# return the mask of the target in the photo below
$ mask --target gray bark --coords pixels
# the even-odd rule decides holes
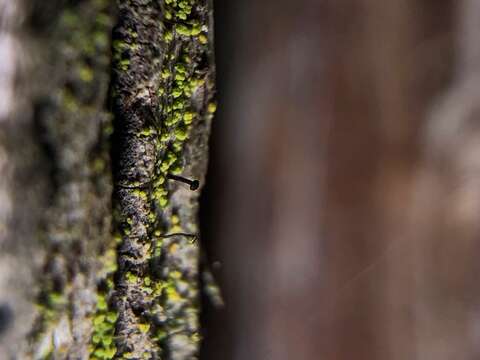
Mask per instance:
[[[0,48],[9,61],[2,68],[4,101],[0,104],[0,198],[0,245],[2,249],[0,287],[0,353],[10,358],[96,359],[135,358],[192,359],[197,355],[200,337],[198,325],[199,302],[198,277],[199,242],[181,235],[164,238],[167,233],[190,233],[198,235],[197,208],[198,192],[191,192],[184,185],[165,179],[168,173],[177,173],[203,181],[206,169],[208,136],[215,105],[212,99],[214,76],[211,21],[212,9],[208,2],[176,1],[130,1],[86,0],[21,3],[0,2]]]

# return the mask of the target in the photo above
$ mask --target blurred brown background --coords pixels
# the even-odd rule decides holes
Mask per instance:
[[[222,310],[213,309],[206,299],[206,332],[202,359],[265,360],[302,359],[375,360],[408,360],[478,359],[480,355],[480,298],[479,267],[476,260],[479,249],[480,181],[480,129],[476,115],[480,114],[480,2],[475,0],[442,1],[436,0],[302,0],[216,1],[216,41],[219,108],[213,129],[212,156],[203,207],[203,234],[211,263],[218,260],[222,266],[214,272],[222,288],[227,306]]]

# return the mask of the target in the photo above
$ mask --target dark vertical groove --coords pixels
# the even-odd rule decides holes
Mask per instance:
[[[210,139],[210,151],[207,175],[200,201],[200,231],[202,238],[202,245],[205,250],[205,258],[200,267],[208,266],[222,290],[226,280],[220,267],[214,265],[221,265],[222,261],[218,246],[222,240],[219,236],[218,229],[218,201],[230,190],[225,187],[226,168],[222,154],[226,151],[225,146],[229,146],[222,137],[229,125],[229,119],[226,115],[226,102],[230,95],[228,85],[229,81],[232,77],[232,70],[237,58],[237,41],[239,34],[238,19],[245,6],[242,2],[214,0],[214,22],[217,95],[218,109],[212,127]],[[202,292],[202,308],[201,319],[203,339],[200,355],[201,360],[231,359],[233,354],[232,321],[228,299],[226,307],[219,308],[214,305],[205,292]]]

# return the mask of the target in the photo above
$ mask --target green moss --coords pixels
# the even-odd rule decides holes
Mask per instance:
[[[172,146],[173,150],[177,152],[178,153],[180,153],[181,152],[183,148],[183,144],[185,144],[181,141],[178,140],[174,142]]]
[[[100,294],[97,299],[97,309],[102,311],[107,309],[108,308],[106,300],[104,295]]]
[[[161,76],[163,79],[167,79],[171,76],[171,72],[167,69],[166,69],[162,72]]]
[[[188,27],[184,25],[178,25],[175,29],[178,34],[185,36],[190,36],[191,34],[191,29]]]
[[[184,74],[180,73],[176,73],[175,76],[175,80],[182,81],[184,81],[186,78]]]
[[[202,30],[200,25],[194,25],[191,30],[191,32],[190,32],[192,36],[196,36],[200,34]]]
[[[202,44],[204,45],[208,43],[208,39],[207,36],[203,35],[205,34],[200,34],[198,37],[198,41]]]
[[[170,43],[173,39],[173,33],[170,31],[168,30],[164,32],[164,39],[166,43]]]
[[[209,103],[208,106],[207,111],[212,114],[216,112],[217,106],[215,103]]]
[[[175,163],[173,167],[171,168],[170,169],[170,173],[176,175],[177,175],[181,174],[183,169],[180,163]]]
[[[145,333],[147,333],[148,332],[150,328],[150,324],[139,324],[138,327],[140,331],[140,332]]]
[[[171,302],[178,302],[182,298],[175,288],[176,287],[170,286],[165,289],[165,291],[167,302],[173,303]]]
[[[195,113],[187,111],[183,116],[183,120],[186,125],[187,125],[191,124],[195,115]]]
[[[118,313],[117,313],[113,311],[110,311],[106,313],[106,321],[112,324],[114,324],[118,318]]]
[[[164,197],[161,197],[158,201],[158,202],[160,206],[160,207],[165,208],[168,204],[168,198]]]
[[[91,67],[84,65],[80,67],[78,71],[80,79],[85,82],[90,82],[92,81],[94,77],[94,73]]]
[[[145,137],[150,137],[157,134],[156,130],[153,128],[147,128],[140,131],[139,135]]]
[[[109,309],[104,295],[99,295],[97,302],[97,306],[96,313],[93,319],[93,332],[91,340],[91,359],[110,359],[116,354],[116,347],[114,346],[113,339],[115,328],[115,323],[119,315],[114,311]]]
[[[180,127],[175,130],[175,136],[177,140],[183,141],[187,139],[188,135],[187,129],[184,127]]]
[[[148,199],[148,195],[146,191],[145,190],[135,189],[132,191],[132,195],[136,196],[145,201]],[[127,223],[131,225],[133,222],[133,220],[129,218],[127,219]]]
[[[120,52],[128,48],[129,46],[126,42],[119,40],[114,40],[112,44],[113,47],[115,51],[119,51]]]
[[[120,68],[124,71],[128,70],[130,64],[130,60],[128,59],[122,59],[120,62]]]
[[[129,283],[134,284],[136,284],[139,280],[139,276],[131,272],[127,272],[126,275],[126,279]]]
[[[117,254],[115,248],[116,244],[121,241],[121,237],[116,233],[112,238],[108,248],[101,257],[103,267],[99,272],[106,285],[106,289],[104,289],[97,294],[97,299],[96,310],[92,320],[93,326],[93,331],[91,341],[90,359],[112,359],[116,352],[116,348],[113,341],[115,329],[115,323],[118,317],[118,313],[109,306],[109,297],[113,289],[113,275],[117,269]]]
[[[165,330],[157,330],[153,336],[152,339],[158,343],[159,343],[163,341],[167,338],[168,334]]]
[[[154,198],[159,199],[167,195],[168,193],[168,192],[165,188],[159,187],[155,189],[153,195]]]
[[[115,356],[116,352],[116,348],[112,346],[113,347],[100,348],[96,349],[93,353],[91,359],[97,359],[102,360],[111,359]]]
[[[127,29],[127,33],[131,38],[136,39],[138,37],[138,33],[135,30],[131,29]]]
[[[95,316],[93,322],[94,326],[99,327],[105,322],[105,315],[101,314],[99,314]],[[98,342],[100,340],[94,340],[94,342]]]
[[[173,97],[176,98],[180,97],[183,93],[182,89],[174,89],[172,92]]]
[[[182,275],[180,271],[176,270],[169,272],[169,277],[171,277],[171,278],[176,280],[181,279]]]
[[[186,70],[187,72],[185,65],[181,63],[179,63],[175,65],[175,70],[177,73],[186,74]]]
[[[47,299],[48,305],[52,308],[57,308],[65,306],[68,302],[68,301],[64,294],[56,292],[52,292],[48,294],[48,301]]]

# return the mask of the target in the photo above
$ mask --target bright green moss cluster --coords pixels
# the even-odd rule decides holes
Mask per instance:
[[[94,330],[91,341],[91,354],[90,358],[99,360],[110,359],[116,354],[116,348],[113,340],[115,328],[115,323],[119,315],[114,311],[109,310],[105,294],[98,294],[96,313],[93,319]]]
[[[163,70],[161,88],[171,88],[170,94],[165,94],[163,91],[161,96],[166,97],[167,103],[164,109],[161,135],[159,138],[159,149],[163,155],[157,169],[157,175],[162,181],[154,183],[153,197],[159,207],[164,209],[168,204],[168,190],[164,179],[167,173],[178,174],[183,171],[182,155],[184,144],[188,138],[193,124],[197,115],[191,105],[191,99],[194,92],[204,85],[204,81],[199,74],[197,74],[187,51],[184,51],[176,60],[173,71],[167,70]]]
[[[187,19],[191,13],[193,4],[193,0],[164,0],[167,7],[167,10],[165,14],[165,19],[168,20],[176,19],[177,20],[187,20]]]
[[[206,24],[202,24],[199,20],[192,17],[192,9],[195,4],[195,0],[165,0],[166,10],[164,15],[166,20],[170,21],[175,20],[176,24],[174,31],[178,34],[185,37],[189,37],[191,36],[198,37],[200,43],[204,45],[208,42],[208,38],[205,34],[208,28]],[[173,38],[172,33],[168,30],[165,34],[165,40],[168,44]]]
[[[115,329],[115,323],[118,317],[118,313],[109,307],[108,299],[114,287],[113,280],[113,276],[117,269],[117,259],[115,247],[119,240],[119,236],[115,236],[109,249],[105,252],[101,258],[103,266],[99,273],[100,280],[99,283],[99,291],[97,295],[97,301],[95,314],[93,318],[93,330],[90,347],[90,359],[101,360],[112,359],[116,352],[115,342],[113,341]]]

